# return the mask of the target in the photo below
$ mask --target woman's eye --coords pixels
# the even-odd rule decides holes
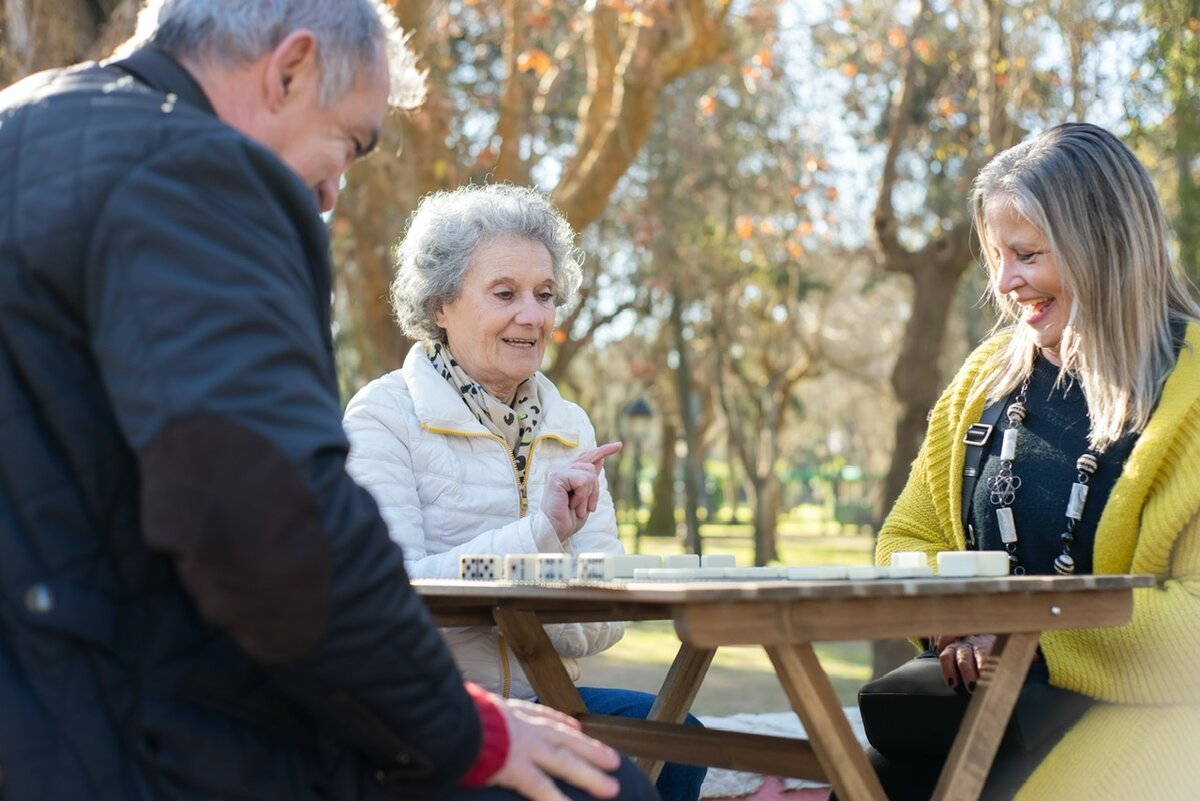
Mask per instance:
[[[554,298],[554,293],[547,291],[545,291],[538,294],[538,298],[543,302],[551,302]]]
[[[1038,254],[1035,252],[1024,253],[1020,252],[1015,252],[1015,256],[1019,261],[1023,263],[1027,263],[1033,259]]]
[[[510,290],[501,290],[494,293],[495,297],[501,300],[511,300],[513,297],[513,292]]]

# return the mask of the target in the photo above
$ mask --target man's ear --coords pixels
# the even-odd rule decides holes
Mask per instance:
[[[267,105],[272,112],[277,110],[306,89],[315,89],[319,79],[319,70],[317,56],[317,40],[310,30],[302,29],[292,32],[273,49],[268,58],[264,76]]]

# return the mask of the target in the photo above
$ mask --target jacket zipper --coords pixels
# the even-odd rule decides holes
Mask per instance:
[[[511,670],[508,657],[508,651],[504,635],[498,634],[497,644],[502,674],[502,697],[506,699],[510,697],[511,691]]]
[[[437,428],[421,423],[422,429],[435,433],[468,437],[489,437],[500,443],[508,456],[518,491],[519,509],[519,518],[525,518],[527,511],[527,478],[531,471],[533,455],[537,445],[544,439],[554,439],[570,447],[578,447],[578,443],[568,441],[557,436],[547,435],[537,437],[531,443],[527,457],[526,480],[522,480],[518,471],[515,457],[505,440],[492,432],[467,432],[458,430]],[[504,636],[498,633],[497,638],[498,657],[502,675],[502,698],[509,698],[511,691],[511,669],[508,650]]]

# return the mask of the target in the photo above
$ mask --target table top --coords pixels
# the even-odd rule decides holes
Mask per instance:
[[[926,634],[930,631],[976,630],[983,620],[990,631],[1038,631],[1106,625],[1129,618],[1133,588],[1154,586],[1154,578],[1146,575],[1089,575],[1081,576],[1031,576],[988,578],[947,578],[805,581],[794,580],[661,582],[643,581],[550,584],[503,581],[423,580],[412,583],[443,627],[491,625],[495,607],[534,611],[542,623],[674,619],[677,632],[683,640],[699,646],[880,638]]]
[[[855,598],[890,598],[908,596],[936,597],[941,596],[1117,590],[1153,586],[1156,582],[1151,575],[1116,575],[1044,576],[1012,576],[993,578],[942,578],[843,580],[759,580],[755,581],[713,580],[686,582],[645,581],[579,582],[552,583],[437,579],[413,580],[412,585],[424,598],[441,600],[456,599],[478,603],[488,599],[503,600],[552,601],[556,600],[666,604],[744,600],[755,601]]]

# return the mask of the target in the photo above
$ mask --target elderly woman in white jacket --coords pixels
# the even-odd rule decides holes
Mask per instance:
[[[343,421],[352,446],[347,469],[376,498],[393,539],[401,546],[411,578],[457,577],[460,554],[621,552],[613,504],[603,478],[602,461],[620,448],[619,442],[596,446],[594,429],[583,409],[564,399],[539,369],[558,309],[576,294],[582,277],[573,232],[566,220],[535,190],[500,183],[432,194],[422,200],[400,245],[391,298],[401,329],[416,341],[401,368],[367,385],[350,401]],[[502,637],[490,628],[447,629],[446,637],[465,677],[505,696],[533,699],[533,691]],[[575,679],[580,675],[575,659],[599,652],[618,642],[624,631],[620,623],[548,625],[549,636]],[[579,687],[584,702],[593,713],[645,717],[654,699],[650,694],[626,690]],[[696,801],[705,772],[700,766],[666,765],[657,786],[665,801]]]

